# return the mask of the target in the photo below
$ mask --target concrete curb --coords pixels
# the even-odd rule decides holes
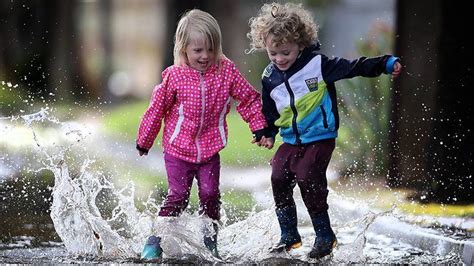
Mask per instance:
[[[399,239],[423,250],[427,250],[433,254],[444,256],[452,252],[453,252],[462,256],[463,263],[470,265],[473,263],[474,249],[474,240],[457,240],[445,236],[441,236],[436,230],[425,228],[421,228],[405,222],[401,221],[394,217],[384,216],[377,218],[368,230],[376,233],[389,235],[391,237]]]
[[[467,265],[471,265],[474,261],[474,239],[470,238],[466,240],[459,240],[444,236],[437,230],[428,228],[424,228],[401,220],[396,217],[389,214],[383,214],[379,211],[373,210],[362,203],[352,202],[337,197],[337,199],[332,201],[333,206],[330,206],[330,213],[333,217],[342,221],[350,219],[356,220],[373,213],[376,217],[373,223],[369,226],[368,231],[378,234],[386,235],[392,238],[398,239],[413,246],[436,255],[444,256],[452,252],[462,257],[462,261]],[[338,213],[344,213],[345,216],[340,217]]]

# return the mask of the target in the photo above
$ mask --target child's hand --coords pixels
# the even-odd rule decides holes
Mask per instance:
[[[262,137],[260,141],[256,144],[261,147],[262,146],[269,149],[272,149],[274,145],[274,138],[268,138]],[[255,138],[252,142],[252,143],[256,143]]]
[[[272,149],[273,148],[275,139],[270,137],[271,138],[267,138],[263,137],[263,140],[260,142],[263,142],[263,146],[269,149]]]
[[[402,67],[402,65],[397,60],[394,65],[394,69],[392,73],[391,72],[392,78],[396,78],[400,75]]]

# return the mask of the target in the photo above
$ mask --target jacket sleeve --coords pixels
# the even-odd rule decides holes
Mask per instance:
[[[232,63],[233,80],[230,91],[231,97],[238,101],[236,108],[243,120],[249,124],[250,130],[254,133],[258,130],[265,128],[267,125],[264,117],[262,113],[262,105],[260,95],[260,93],[254,89],[252,85],[246,80]]]
[[[142,118],[138,131],[138,135],[136,143],[138,148],[136,149],[147,152],[151,148],[160,130],[162,120],[165,114],[171,107],[174,102],[175,96],[175,92],[171,83],[170,71],[169,68],[162,72],[162,82],[154,88],[150,102],[150,103]]]
[[[262,105],[263,103],[262,111],[265,117],[268,127],[268,128],[265,134],[266,137],[273,137],[273,138],[277,135],[279,130],[277,126],[275,126],[275,122],[280,116],[276,107],[276,105],[273,99],[271,98],[270,93],[270,89],[268,85],[267,86],[264,80],[262,80]]]
[[[336,57],[330,59],[322,54],[322,74],[325,82],[330,83],[335,82],[342,79],[347,79],[352,78],[357,76],[368,77],[375,77],[381,75],[382,73],[389,74],[389,64],[393,65],[394,61],[388,59],[397,58],[390,55],[386,55],[382,56],[369,58],[365,57],[361,57],[354,60],[350,60],[342,58]]]

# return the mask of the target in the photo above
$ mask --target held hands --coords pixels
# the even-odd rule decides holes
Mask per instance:
[[[272,149],[274,145],[274,138],[269,137],[267,138],[263,136],[258,143],[254,137],[251,143],[254,144],[256,143],[258,146],[262,147],[262,146],[268,149]]]
[[[392,78],[396,78],[400,75],[402,67],[402,66],[399,61],[395,62],[394,66],[393,67],[393,72],[391,73],[392,77]]]

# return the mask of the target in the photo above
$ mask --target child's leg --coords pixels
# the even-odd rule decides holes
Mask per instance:
[[[189,201],[190,191],[192,186],[192,182],[197,170],[197,165],[192,163],[187,162],[167,154],[165,154],[164,157],[168,180],[168,194],[160,209],[159,216],[179,216],[187,206]]]
[[[204,163],[200,164],[197,175],[198,188],[198,192],[200,201],[200,208],[199,213],[207,215],[210,218],[214,220],[220,220],[220,192],[219,188],[220,174],[220,158],[219,154],[216,154],[208,161]]]
[[[271,180],[273,195],[275,203],[277,209],[295,208],[295,204],[293,196],[293,190],[296,184],[295,173],[290,171],[289,166],[292,158],[297,149],[289,144],[283,143],[278,149],[272,159],[271,164],[272,167]]]
[[[198,191],[200,202],[200,208],[199,213],[205,215],[214,220],[212,223],[212,228],[204,228],[204,244],[216,258],[220,258],[217,248],[217,242],[218,226],[217,222],[220,218],[220,192],[219,188],[220,172],[220,157],[218,153],[207,162],[200,164],[197,176],[198,186]]]
[[[280,227],[281,233],[281,240],[273,250],[280,251],[286,248],[287,249],[296,248],[301,246],[301,238],[297,229],[297,216],[296,207],[293,196],[293,190],[296,184],[294,173],[289,168],[290,164],[298,150],[298,149],[293,146],[284,143],[279,148],[272,160],[272,174],[271,179],[273,195],[276,206],[276,213]]]
[[[311,145],[306,146],[299,160],[295,160],[295,164],[292,164],[291,169],[296,172],[296,178],[305,204],[311,217],[312,217],[319,213],[328,209],[327,198],[328,193],[326,173],[335,145],[335,139],[330,139],[317,142]]]
[[[306,147],[303,155],[299,161],[294,165],[298,182],[304,202],[310,215],[312,221],[316,236],[313,248],[309,255],[312,258],[320,258],[330,254],[336,243],[336,237],[330,225],[330,221],[327,211],[328,208],[327,199],[328,192],[327,185],[326,171],[333,151],[335,147],[335,140],[331,139],[315,143]]]

